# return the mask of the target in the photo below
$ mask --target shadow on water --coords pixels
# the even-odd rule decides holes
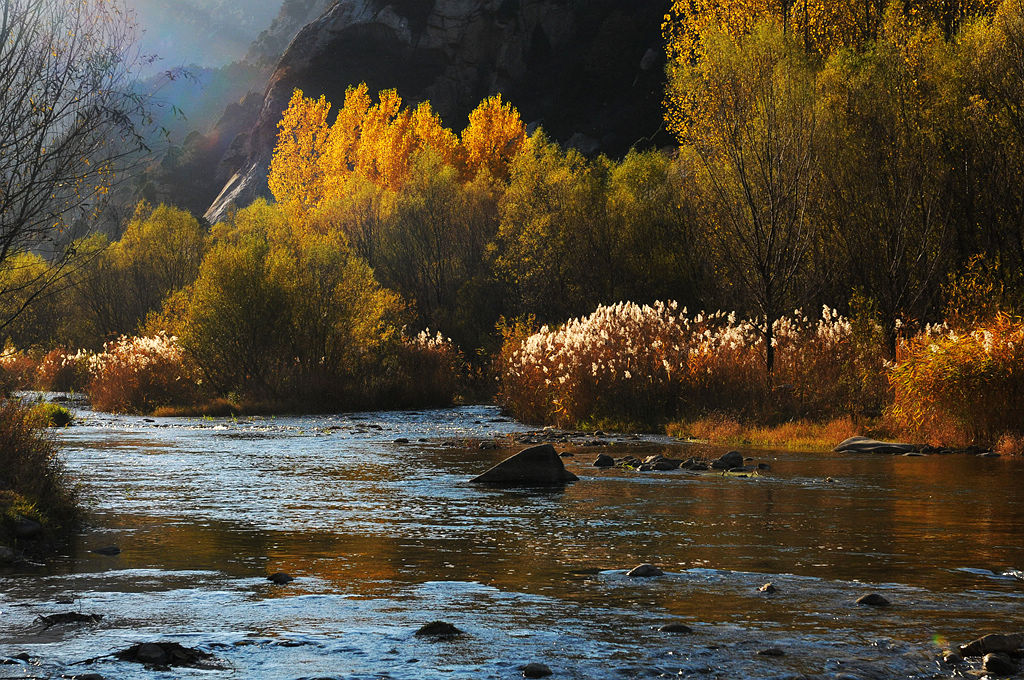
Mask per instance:
[[[49,564],[0,572],[0,654],[27,653],[31,661],[0,665],[0,677],[63,677],[91,671],[107,677],[358,678],[513,678],[525,662],[544,662],[561,678],[834,678],[951,677],[936,661],[936,650],[990,632],[1024,628],[1024,581],[1014,576],[1024,564],[1024,491],[1019,483],[1024,461],[953,456],[899,458],[759,451],[747,453],[772,468],[756,477],[593,468],[595,455],[716,455],[720,452],[673,446],[663,439],[620,442],[608,448],[576,448],[565,464],[582,479],[566,487],[527,490],[473,486],[466,482],[515,449],[482,450],[474,443],[527,429],[483,406],[441,411],[234,420],[138,419],[84,413],[86,424],[65,432],[66,458],[91,501],[93,522],[72,553]],[[156,671],[108,657],[77,665],[133,644],[167,639],[212,652],[222,669]],[[69,610],[105,615],[99,622],[43,628],[36,617]],[[415,637],[418,626],[436,619],[451,621],[466,634],[443,642]],[[624,571],[642,562],[654,562],[667,572],[657,579],[629,579]],[[882,592],[893,606],[876,609],[853,604],[865,592]],[[692,636],[659,632],[656,628],[675,621],[692,627]],[[286,586],[274,586],[265,577],[281,570],[297,578]],[[113,543],[122,549],[115,557],[88,552]],[[783,650],[782,657],[757,654],[769,646]],[[778,589],[771,595],[758,589],[769,581]]]

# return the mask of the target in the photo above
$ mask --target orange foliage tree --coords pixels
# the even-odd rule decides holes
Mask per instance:
[[[428,101],[412,109],[405,107],[396,89],[380,91],[375,103],[365,83],[348,88],[343,106],[338,110],[333,123],[328,124],[331,106],[324,98],[310,99],[297,89],[280,121],[278,139],[270,169],[269,186],[277,201],[304,216],[320,205],[347,193],[354,175],[384,190],[397,191],[407,182],[414,158],[419,152],[428,150],[436,155],[444,165],[458,168],[468,182],[482,170],[499,179],[507,178],[509,164],[525,140],[525,128],[516,109],[497,96],[487,98],[469,115],[469,123],[460,137],[446,127]]]

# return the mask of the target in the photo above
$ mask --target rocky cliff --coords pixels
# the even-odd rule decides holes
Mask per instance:
[[[621,154],[633,146],[647,146],[667,140],[661,131],[661,100],[663,77],[660,25],[668,0],[453,0],[339,0],[297,33],[280,59],[267,86],[256,122],[249,132],[232,144],[234,173],[206,215],[211,222],[221,218],[232,204],[243,205],[266,192],[266,174],[276,137],[276,125],[295,87],[340,104],[347,86],[366,81],[372,90],[395,87],[409,104],[429,99],[450,128],[461,129],[469,112],[487,95],[499,92],[518,107],[525,121],[541,124],[552,137],[591,153]],[[298,15],[324,0],[292,0]]]

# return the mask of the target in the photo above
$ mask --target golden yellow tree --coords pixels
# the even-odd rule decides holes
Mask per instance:
[[[323,96],[316,100],[305,97],[301,90],[296,89],[278,125],[278,140],[272,158],[268,180],[268,185],[276,200],[301,215],[318,205],[324,196],[324,174],[320,160],[326,148],[330,130],[327,121],[331,106]]]
[[[465,164],[467,175],[473,177],[482,169],[486,169],[494,178],[507,179],[509,171],[509,165],[522,146],[526,138],[524,126],[518,112],[511,104],[504,102],[500,94],[485,99],[469,116],[469,123],[461,137],[462,146],[465,154]]]

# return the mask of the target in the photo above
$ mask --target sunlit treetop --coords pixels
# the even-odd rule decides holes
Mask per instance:
[[[427,101],[412,109],[404,106],[400,95],[393,89],[379,92],[375,102],[365,84],[348,88],[343,106],[338,110],[333,123],[329,123],[331,104],[322,97],[316,99],[306,98],[301,90],[296,90],[279,123],[278,140],[270,167],[269,186],[276,199],[295,214],[304,215],[325,201],[344,195],[353,176],[387,190],[396,191],[406,182],[417,154],[426,151],[436,154],[442,164],[455,168],[466,182],[484,172],[497,179],[507,179],[509,164],[525,140],[525,128],[516,110],[499,96],[487,98],[470,115],[468,125],[460,137],[446,127]]]

